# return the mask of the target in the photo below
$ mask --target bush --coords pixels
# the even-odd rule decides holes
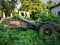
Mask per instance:
[[[60,18],[53,13],[49,11],[43,11],[45,12],[41,12],[36,14],[34,20],[37,22],[41,22],[39,23],[44,22],[45,22],[49,21],[55,23],[60,24]]]
[[[31,30],[22,31],[14,30],[7,30],[4,32],[5,31],[0,31],[0,45],[60,45],[60,41],[57,39],[59,38],[58,35],[55,34],[52,38],[51,36],[50,38],[44,35],[39,34],[39,36],[35,31]]]
[[[56,35],[56,34],[51,37],[46,37],[48,36],[42,35],[40,33],[39,37],[39,41],[42,40],[43,44],[46,45],[60,45],[60,42],[56,39],[58,39]]]
[[[12,19],[20,19],[20,16],[17,14],[13,16]]]
[[[32,44],[37,45],[37,43],[35,39],[36,38],[36,34],[35,31],[30,30],[24,31],[11,30],[7,30],[6,32],[0,31],[0,45],[34,45]]]
[[[0,31],[5,31],[6,29],[6,27],[2,24],[0,22]]]

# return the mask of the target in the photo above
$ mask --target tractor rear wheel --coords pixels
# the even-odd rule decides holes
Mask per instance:
[[[49,24],[45,24],[41,26],[39,30],[39,33],[47,36],[52,36],[55,32],[55,30],[54,26],[53,26]]]

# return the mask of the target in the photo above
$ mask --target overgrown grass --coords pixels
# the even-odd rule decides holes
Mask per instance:
[[[0,31],[0,45],[60,45],[60,38],[59,40],[60,36],[58,33],[53,35],[52,37],[49,37],[36,33],[36,31],[28,29],[28,30],[25,31],[15,30],[16,29],[12,30]]]

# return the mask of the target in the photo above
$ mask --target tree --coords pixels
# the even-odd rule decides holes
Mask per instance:
[[[16,3],[17,5],[17,0],[0,0],[0,7],[3,13],[4,11],[6,16],[10,16],[10,14],[15,7]]]
[[[22,5],[20,9],[22,11],[29,11],[30,13],[35,12],[33,13],[39,12],[45,9],[46,9],[46,4],[43,3],[39,0],[21,0],[21,3]]]

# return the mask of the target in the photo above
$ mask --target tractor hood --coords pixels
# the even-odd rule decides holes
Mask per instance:
[[[19,19],[30,24],[35,25],[36,25],[35,21],[26,19]]]

